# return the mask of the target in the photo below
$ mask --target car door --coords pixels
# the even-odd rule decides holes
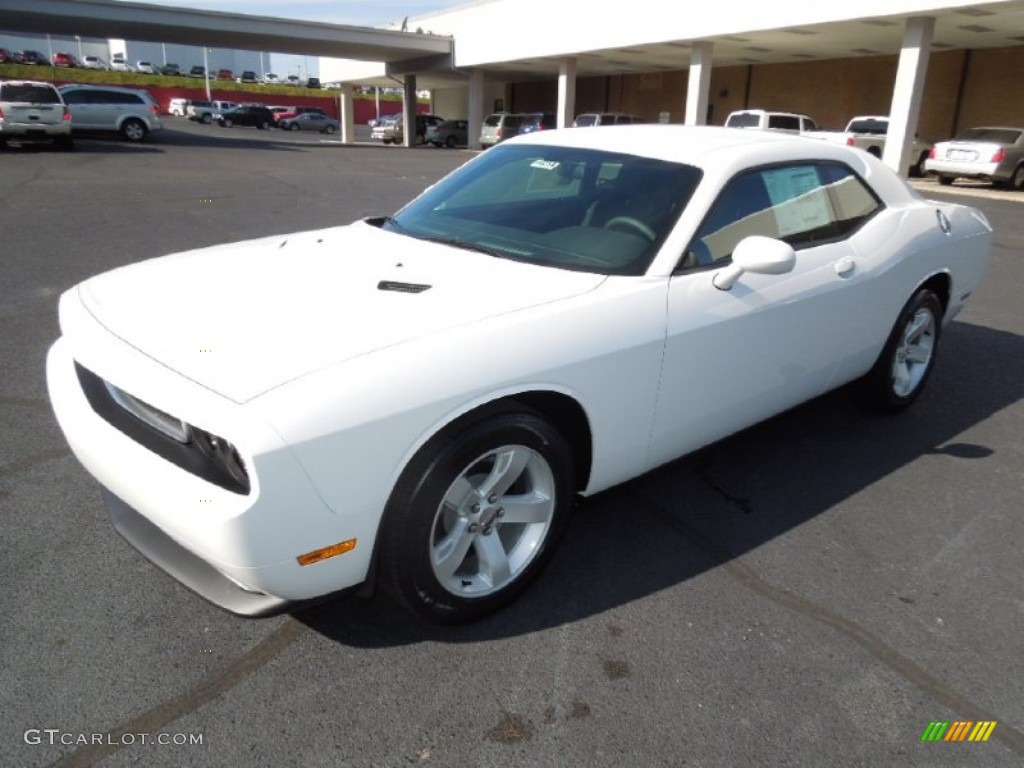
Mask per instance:
[[[795,163],[752,170],[733,178],[724,188],[692,240],[669,286],[664,364],[652,440],[652,457],[657,464],[712,442],[827,391],[847,357],[862,346],[855,317],[861,312],[863,276],[857,272],[858,255],[850,237],[883,206],[850,168],[836,164]],[[754,234],[787,241],[797,253],[792,271],[779,275],[744,273],[729,291],[714,286],[713,275],[731,261],[731,254],[740,241]]]

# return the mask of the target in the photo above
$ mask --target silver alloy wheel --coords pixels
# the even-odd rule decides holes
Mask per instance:
[[[893,358],[891,373],[893,392],[900,397],[908,397],[920,386],[931,365],[936,338],[936,318],[930,308],[922,307],[912,314],[905,325]]]
[[[551,467],[541,454],[524,445],[505,445],[489,451],[472,462],[463,470],[446,491],[432,522],[429,558],[434,575],[445,590],[459,597],[481,597],[492,594],[516,581],[542,548],[554,518],[556,506],[556,485]]]
[[[146,129],[144,125],[139,120],[129,120],[124,124],[123,129],[124,136],[130,141],[140,141],[145,137]]]

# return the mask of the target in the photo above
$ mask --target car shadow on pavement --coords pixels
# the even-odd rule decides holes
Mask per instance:
[[[957,440],[958,435],[1024,398],[1024,336],[965,323],[955,323],[947,329],[934,375],[924,396],[907,412],[890,416],[866,414],[844,390],[836,391],[588,500],[575,515],[548,568],[523,596],[498,614],[464,627],[437,627],[415,620],[379,593],[368,599],[348,598],[297,613],[294,617],[319,633],[342,644],[357,647],[384,647],[424,642],[466,643],[527,634],[588,618],[670,588],[720,566],[788,532],[924,456],[941,453],[954,463],[948,471],[968,475],[974,470],[963,462],[984,461],[994,449]]]

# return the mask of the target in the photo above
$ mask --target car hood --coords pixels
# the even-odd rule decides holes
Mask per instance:
[[[78,292],[85,307],[106,329],[141,352],[194,381],[239,403],[293,379],[354,357],[488,318],[568,298],[594,289],[606,278],[600,275],[530,265],[406,237],[361,222],[348,226],[269,238],[165,256],[104,273],[81,284]]]

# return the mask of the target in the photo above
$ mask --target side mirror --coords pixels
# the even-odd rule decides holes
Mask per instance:
[[[752,235],[745,238],[736,246],[732,256],[732,263],[714,275],[712,279],[714,286],[721,290],[729,290],[745,272],[776,275],[790,272],[795,265],[796,256],[792,247],[783,241],[763,236]]]

